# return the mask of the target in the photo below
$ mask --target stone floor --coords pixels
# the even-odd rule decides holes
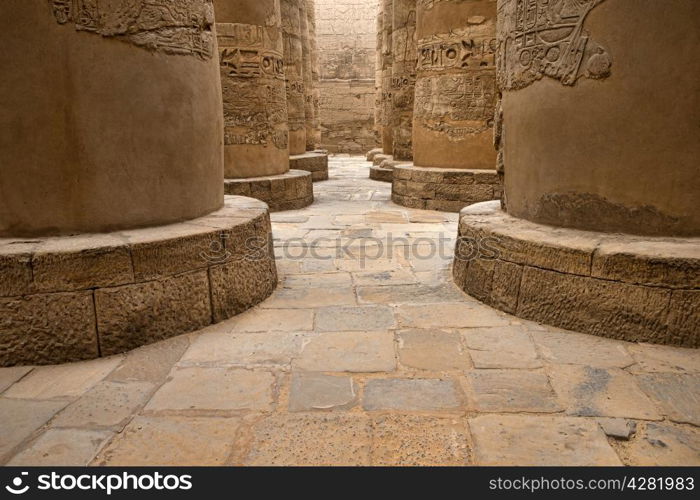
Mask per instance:
[[[252,311],[201,331],[101,360],[59,366],[0,369],[0,463],[17,465],[358,464],[544,464],[553,465],[622,464],[699,465],[700,457],[700,351],[614,341],[543,326],[500,313],[463,294],[452,284],[449,272],[457,215],[406,209],[390,203],[390,185],[367,179],[369,163],[359,157],[336,156],[331,159],[331,180],[315,184],[316,202],[305,209],[272,214],[281,284],[273,296]]]

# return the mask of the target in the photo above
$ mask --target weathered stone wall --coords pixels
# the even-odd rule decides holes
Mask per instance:
[[[319,67],[321,147],[332,152],[363,153],[377,145],[374,130],[375,88],[375,61],[377,0],[316,0],[316,26]]]

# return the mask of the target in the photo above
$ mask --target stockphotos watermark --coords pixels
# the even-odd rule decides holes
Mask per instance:
[[[96,473],[75,474],[54,472],[39,475],[30,479],[29,472],[23,471],[13,478],[9,484],[5,486],[5,490],[13,495],[21,496],[31,491],[86,491],[106,493],[108,495],[118,491],[187,491],[193,488],[192,476],[188,474],[164,474],[157,472],[135,474],[127,472],[102,474]]]
[[[362,269],[370,261],[401,257],[407,260],[455,259],[465,261],[477,259],[492,260],[498,258],[500,251],[499,239],[494,237],[460,237],[456,239],[443,233],[437,233],[428,237],[414,237],[398,236],[388,233],[382,237],[366,236],[355,236],[321,237],[312,239],[292,238],[275,242],[270,238],[252,237],[236,242],[231,241],[231,234],[222,232],[219,237],[210,241],[208,248],[199,254],[209,265],[214,265],[239,260],[252,262],[270,258],[274,250],[278,257],[287,260],[302,260],[307,259],[324,260],[343,259],[358,260]]]

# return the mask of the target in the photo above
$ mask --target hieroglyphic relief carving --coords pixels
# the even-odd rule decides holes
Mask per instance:
[[[463,74],[450,74],[420,78],[417,82],[415,92],[415,117],[421,120],[422,125],[431,130],[443,133],[452,140],[460,140],[468,135],[482,132],[488,130],[493,125],[493,111],[495,104],[495,75],[489,71],[480,71]]]
[[[286,88],[286,98],[288,110],[288,126],[290,131],[299,131],[306,128],[305,107],[305,89],[303,77],[303,49],[301,37],[300,0],[281,0],[282,31],[283,35]]]
[[[288,148],[287,109],[285,88],[282,37],[278,26],[262,26],[234,23],[221,23],[217,24],[224,109],[225,145],[264,145],[271,144],[280,149]]]
[[[73,23],[76,30],[92,32],[103,36],[119,39],[149,50],[181,55],[194,55],[203,59],[210,59],[214,54],[214,36],[212,30],[214,15],[212,0],[50,0],[55,18],[59,24]]]
[[[606,0],[499,0],[498,30],[499,34],[498,81],[501,90],[516,90],[526,87],[545,76],[558,80],[565,85],[574,85],[580,77],[598,79],[608,77],[612,62],[610,55],[605,48],[593,41],[584,26],[585,19],[592,9]]]
[[[466,36],[465,37],[450,41],[442,40],[423,41],[418,50],[418,68],[422,71],[442,71],[448,69],[471,68],[482,69],[486,68],[495,69],[495,61],[498,44],[496,37],[477,38]]]

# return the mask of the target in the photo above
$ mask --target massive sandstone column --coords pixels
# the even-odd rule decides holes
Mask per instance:
[[[392,38],[393,16],[393,0],[381,0],[383,4],[381,12],[382,18],[382,55],[381,59],[382,79],[382,109],[381,113],[382,131],[382,147],[384,155],[391,155],[393,148],[393,134],[391,125],[392,109],[391,76],[392,78]]]
[[[416,39],[416,0],[393,0],[392,51],[393,55],[392,68],[392,105],[393,159],[397,161],[409,161],[413,159],[412,144],[412,131],[414,92],[416,73],[417,54]]]
[[[300,27],[302,43],[302,63],[304,91],[305,132],[305,151],[311,151],[315,149],[313,124],[314,120],[313,93],[312,62],[311,41],[312,37],[309,25],[307,0],[300,0]]]
[[[314,201],[310,175],[300,171],[290,171],[285,76],[283,57],[284,47],[281,29],[281,16],[279,0],[215,0],[216,23],[223,94],[225,129],[225,189],[227,194],[252,196],[266,202],[272,210],[297,209]]]
[[[321,142],[320,117],[320,90],[319,86],[320,76],[318,50],[316,28],[316,9],[315,0],[307,0],[307,17],[310,39],[311,64],[312,86],[312,92],[311,92],[313,112],[312,131],[312,143],[314,150]]]
[[[303,0],[280,0],[282,16],[282,26],[284,45],[284,58],[289,131],[289,154],[294,155],[303,154],[306,150],[306,131],[303,68],[303,53],[301,33],[300,4]]]
[[[218,39],[224,110],[225,178],[242,178],[281,174],[289,171],[289,159],[287,112],[285,81],[279,0],[215,0],[216,30]]]
[[[418,0],[416,30],[418,58],[415,88],[413,133],[413,159],[415,167],[398,165],[394,171],[393,199],[396,203],[417,208],[457,211],[467,204],[500,197],[501,190],[496,171],[496,153],[493,146],[493,119],[496,100],[495,78],[496,26],[496,0]]]
[[[328,155],[326,151],[316,150],[316,138],[320,138],[320,130],[317,112],[319,105],[318,99],[319,95],[315,88],[319,78],[318,69],[318,60],[315,51],[315,4],[309,0],[300,0],[299,18],[302,47],[302,59],[301,63],[303,84],[304,123],[305,137],[304,152],[292,155],[289,159],[291,168],[307,171],[311,173],[313,181],[324,180],[328,179]]]
[[[249,198],[223,196],[223,116],[216,41],[213,32],[214,12],[211,0],[88,2],[65,0],[5,0],[0,3],[0,64],[4,70],[0,82],[0,365],[56,363],[108,355],[199,328],[241,312],[267,297],[276,285],[275,263],[268,244],[271,235],[267,206]]]
[[[382,58],[383,50],[383,10],[384,4],[383,0],[379,0],[378,4],[376,22],[376,37],[375,60],[375,97],[374,124],[375,132],[377,139],[377,144],[382,144],[382,130],[383,90],[383,62]],[[367,160],[372,161],[375,155],[383,152],[383,147],[372,149],[367,155]]]
[[[629,340],[700,346],[700,192],[698,124],[700,120],[699,82],[700,6],[696,0],[593,0],[573,2],[500,0],[498,78],[502,99],[499,141],[504,169],[507,213],[494,203],[482,203],[463,210],[459,232],[464,240],[454,266],[455,280],[471,294],[499,308],[522,317],[580,331]],[[465,259],[478,241],[493,237],[496,259]]]

